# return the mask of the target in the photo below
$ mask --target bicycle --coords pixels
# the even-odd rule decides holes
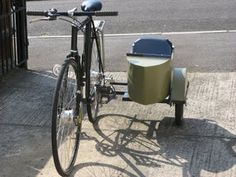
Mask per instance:
[[[81,7],[82,11],[78,13],[76,8],[72,9],[67,12],[58,12],[55,8],[48,11],[28,11],[26,15],[37,16],[43,16],[47,17],[39,20],[55,20],[60,19],[65,21],[71,23],[71,49],[64,62],[60,70],[54,95],[53,101],[51,134],[52,144],[52,152],[55,166],[58,173],[62,176],[67,176],[72,172],[79,146],[80,135],[84,111],[83,105],[87,104],[87,114],[90,122],[93,123],[96,121],[97,113],[103,97],[108,97],[115,94],[113,88],[107,84],[106,78],[104,72],[104,52],[103,33],[104,21],[95,21],[92,16],[117,16],[119,12],[102,12],[102,3],[97,0],[89,1],[87,0],[83,2]],[[78,31],[82,31],[84,35],[84,42],[82,55],[79,54],[77,43]],[[80,21],[75,17],[87,17],[81,21]]]

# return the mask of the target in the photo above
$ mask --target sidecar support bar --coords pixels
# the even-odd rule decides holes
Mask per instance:
[[[129,97],[128,92],[126,91],[120,91],[116,90],[116,95],[124,95],[122,97],[122,101],[132,101]],[[126,86],[129,84],[126,82],[120,82],[114,81],[109,83],[113,86]]]
[[[118,85],[127,86],[129,84],[126,82],[110,82],[111,85]]]
[[[129,96],[128,92],[126,91],[117,91],[116,89],[116,95],[123,95],[122,97],[122,101],[132,101],[130,97]],[[126,86],[129,84],[126,82],[110,82],[111,85]],[[164,99],[161,103],[171,104],[170,98],[168,97]]]
[[[122,101],[133,101],[129,96],[127,89],[125,91],[121,90],[116,90],[115,93],[116,91],[116,95],[122,95]],[[170,105],[180,103],[186,104],[186,100],[180,101],[174,100],[176,101],[171,100],[170,97],[170,96],[167,97],[161,102],[158,103],[165,103]],[[123,82],[119,81],[120,82],[114,81],[110,82],[111,85],[116,86],[128,86],[128,83],[127,82]],[[189,86],[189,82],[187,82],[187,90],[185,94],[186,96],[188,91]]]
[[[129,96],[128,92],[123,92],[122,96],[123,94],[122,101],[132,101],[130,97]],[[171,105],[171,103],[169,97],[165,98],[162,102],[159,103],[163,103]],[[116,93],[117,93],[117,92],[116,91]],[[121,92],[120,91],[120,93],[121,93]]]

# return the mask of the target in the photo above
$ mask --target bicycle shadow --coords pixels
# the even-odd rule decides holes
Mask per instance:
[[[234,149],[236,145],[236,136],[214,122],[206,119],[197,119],[189,118],[185,119],[184,125],[180,127],[174,126],[174,118],[166,117],[162,121],[152,120],[142,120],[132,117],[116,114],[106,114],[99,116],[98,121],[94,124],[94,128],[97,133],[102,139],[101,141],[94,137],[90,137],[84,134],[84,139],[96,142],[96,148],[102,155],[110,157],[118,157],[122,159],[132,171],[129,171],[121,168],[114,165],[110,165],[102,163],[85,163],[77,165],[73,174],[84,169],[98,166],[108,168],[113,171],[123,173],[127,176],[146,176],[145,172],[141,170],[144,167],[149,169],[149,175],[157,175],[157,169],[165,168],[167,166],[182,168],[182,176],[191,176],[200,177],[203,170],[212,173],[224,172],[231,169],[236,163],[236,150]],[[104,123],[104,122],[111,121],[114,126],[108,131],[102,128]],[[122,123],[126,122],[126,125],[119,126],[117,117]]]

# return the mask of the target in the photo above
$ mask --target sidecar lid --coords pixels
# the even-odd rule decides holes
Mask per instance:
[[[134,42],[132,46],[131,53],[135,54],[148,55],[153,55],[165,58],[171,58],[172,52],[173,54],[174,47],[171,42],[167,39],[161,38],[140,38]]]
[[[129,63],[130,64],[143,67],[148,67],[161,65],[168,61],[170,59],[168,58],[164,58],[159,56],[151,55],[146,55],[132,54],[128,53],[127,55],[127,59]]]

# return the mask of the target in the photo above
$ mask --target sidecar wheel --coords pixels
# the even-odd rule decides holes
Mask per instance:
[[[177,126],[178,124],[178,126],[182,124],[183,120],[183,103],[176,103],[175,106],[175,122]]]

